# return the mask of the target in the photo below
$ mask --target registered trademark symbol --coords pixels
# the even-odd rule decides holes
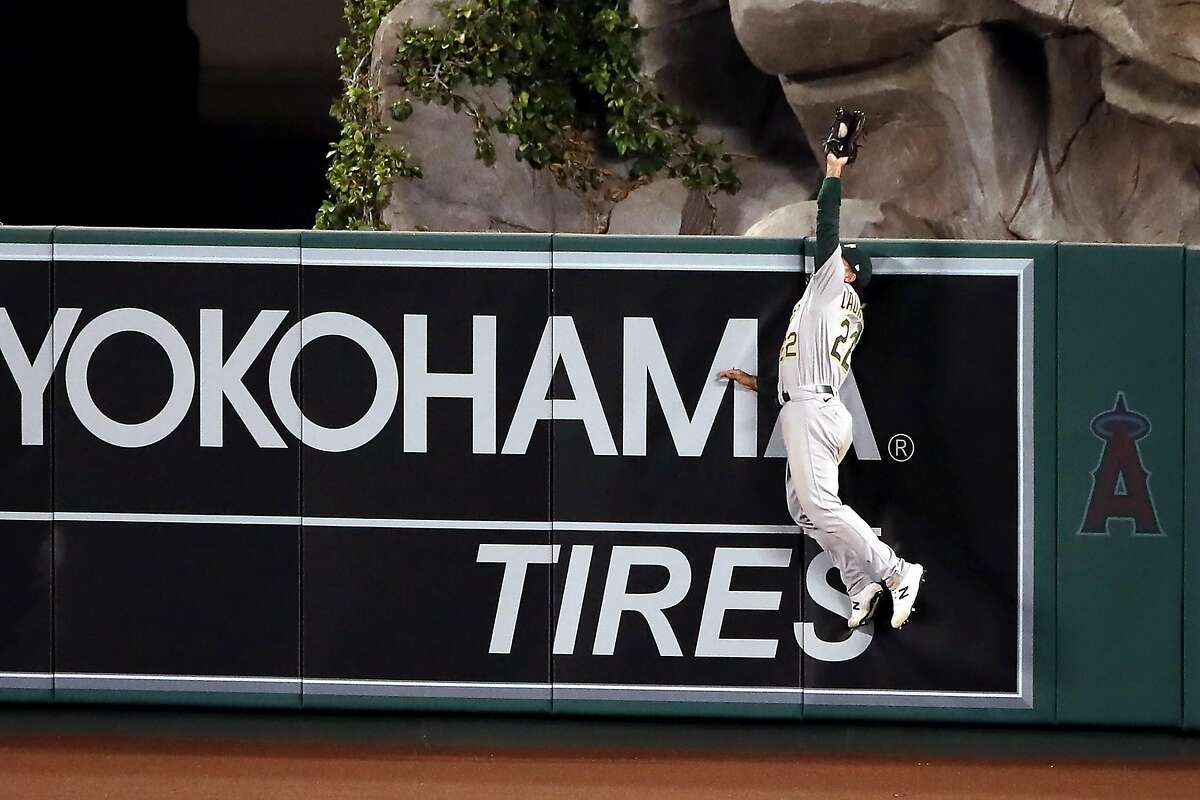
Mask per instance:
[[[909,461],[913,456],[915,452],[915,445],[911,437],[906,434],[900,433],[890,438],[888,445],[888,452],[893,460],[901,463]]]

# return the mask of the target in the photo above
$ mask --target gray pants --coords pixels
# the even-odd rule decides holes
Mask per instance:
[[[829,554],[851,596],[861,592],[869,583],[886,580],[904,568],[905,564],[856,512],[838,498],[839,465],[852,443],[852,418],[838,397],[801,390],[784,406],[781,415],[784,440],[788,458],[786,489],[789,511],[799,526]]]

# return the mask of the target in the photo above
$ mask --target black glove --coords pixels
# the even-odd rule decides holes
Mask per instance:
[[[846,157],[849,163],[855,163],[860,145],[858,141],[865,127],[866,117],[865,113],[859,110],[847,111],[842,108],[838,108],[828,136],[824,143],[824,151],[837,157]]]

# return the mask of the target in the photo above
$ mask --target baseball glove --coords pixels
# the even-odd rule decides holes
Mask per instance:
[[[837,157],[846,157],[849,163],[854,163],[857,157],[860,146],[858,141],[865,127],[866,117],[865,113],[859,110],[848,111],[842,108],[838,108],[828,136],[824,143],[824,151]]]

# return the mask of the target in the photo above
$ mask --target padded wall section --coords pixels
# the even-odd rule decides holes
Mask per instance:
[[[550,605],[549,414],[520,404],[528,389],[549,384],[548,341],[550,236],[305,234],[303,277],[304,537],[304,706],[549,711],[550,701],[548,610]]]
[[[855,441],[840,470],[840,494],[904,556],[930,569],[915,618],[901,632],[887,629],[888,602],[870,629],[848,632],[846,587],[815,541],[801,537],[787,510],[778,404],[715,379],[725,366],[767,375],[803,281],[799,241],[697,238],[0,229],[0,458],[8,478],[0,489],[0,701],[43,700],[722,716],[1135,725],[1200,727],[1196,581],[1200,503],[1185,479],[1199,462],[1200,255],[1180,247],[897,241],[869,241],[878,277],[864,296],[866,325],[843,394]]]
[[[553,407],[554,419],[554,706],[558,712],[635,713],[797,717],[801,714],[799,646],[793,630],[803,603],[799,580],[802,546],[782,496],[784,461],[776,427],[779,409],[773,397],[761,396],[716,377],[719,370],[737,367],[753,374],[773,372],[790,311],[799,293],[801,242],[702,237],[672,239],[557,236],[554,255]]]
[[[1194,248],[1188,250],[1185,272],[1185,394],[1184,444],[1185,452],[1184,507],[1185,513],[1184,562],[1184,725],[1190,729],[1200,728],[1200,250]]]
[[[1183,247],[1061,245],[1060,250],[1059,338],[1059,409],[1058,576],[1059,594],[1058,721],[1071,724],[1179,725],[1181,717],[1181,635],[1183,595]]]
[[[299,417],[294,408],[297,388],[287,345],[298,335],[299,234],[57,229],[55,234],[54,307],[73,318],[62,327],[65,350],[54,375],[55,531],[55,682],[57,697],[68,700],[185,702],[295,706],[299,701]]]
[[[1055,245],[901,241],[860,241],[873,258],[874,278],[862,294],[865,327],[841,395],[853,418],[853,446],[840,467],[840,496],[904,560],[921,563],[927,571],[912,618],[900,631],[891,627],[892,602],[886,592],[871,624],[852,634],[845,628],[849,603],[838,570],[814,539],[807,540],[807,576],[812,597],[805,634],[805,715],[814,718],[1046,721],[1053,719],[1054,608],[1053,463],[1053,396]]]
[[[0,378],[0,471],[6,477],[0,484],[0,540],[4,545],[0,562],[0,700],[48,700],[52,695],[52,524],[52,402],[48,384],[53,356],[50,297],[51,229],[0,228],[0,353],[3,357],[5,378]]]

